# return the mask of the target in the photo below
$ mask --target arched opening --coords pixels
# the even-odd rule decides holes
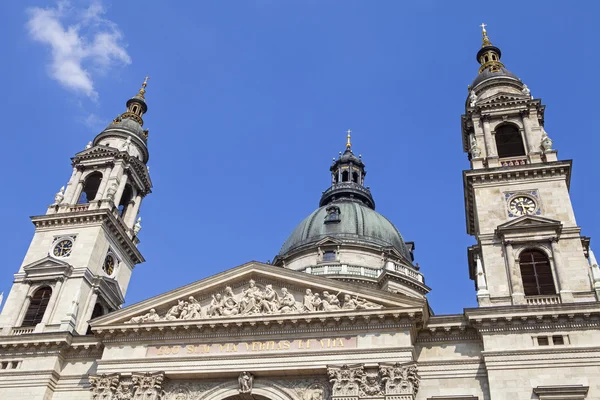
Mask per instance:
[[[95,199],[102,179],[102,174],[99,172],[94,172],[87,176],[84,182],[82,191],[77,204],[85,204]]]
[[[131,186],[130,185],[126,185],[125,187],[118,206],[119,214],[122,218],[124,216],[130,204],[133,197],[133,191]]]
[[[532,249],[523,251],[520,255],[519,262],[523,283],[524,293],[526,296],[545,295],[549,295],[556,294],[556,290],[553,279],[552,271],[549,260],[545,253],[539,250]]]
[[[349,180],[349,172],[347,171],[343,171],[342,174],[342,182],[348,182]]]
[[[105,314],[104,311],[104,309],[100,303],[96,303],[93,310],[90,320],[92,320],[101,316]],[[86,334],[90,334],[92,333],[91,328],[92,327],[88,325],[87,331]]]
[[[499,158],[523,156],[525,155],[525,150],[521,134],[516,126],[511,124],[505,124],[496,128],[495,135],[496,145]]]
[[[359,176],[358,171],[357,173],[356,171],[352,173],[352,182],[357,183],[359,182]]]
[[[21,326],[26,327],[34,326],[41,322],[52,294],[52,289],[49,287],[42,287],[37,290],[32,297],[28,308]]]

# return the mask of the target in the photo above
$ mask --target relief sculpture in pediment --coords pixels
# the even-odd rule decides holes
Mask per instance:
[[[286,287],[282,287],[279,291],[275,290],[271,284],[267,284],[264,289],[259,287],[254,280],[250,280],[237,296],[230,286],[225,287],[223,293],[216,293],[212,295],[209,303],[205,306],[192,296],[180,300],[161,315],[153,308],[147,313],[133,317],[125,323],[138,324],[148,322],[205,319],[222,317],[283,314],[322,312],[345,310],[375,309],[384,308],[379,304],[374,303],[355,295],[343,294],[343,300],[340,300],[341,291],[336,294],[325,291],[321,294],[313,293],[311,289],[306,289],[302,301],[298,301],[293,294]]]

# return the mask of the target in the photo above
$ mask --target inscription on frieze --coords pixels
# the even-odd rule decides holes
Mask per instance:
[[[357,348],[357,337],[334,337],[332,338],[308,339],[276,340],[240,342],[216,343],[182,344],[155,346],[148,347],[146,357],[190,357],[206,355],[221,355],[269,353],[282,353],[316,351],[327,351]]]

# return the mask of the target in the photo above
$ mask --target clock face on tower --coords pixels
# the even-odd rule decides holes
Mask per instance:
[[[110,276],[112,276],[114,272],[115,264],[115,260],[113,256],[111,255],[107,255],[103,264],[102,268],[105,273]]]
[[[52,254],[57,257],[67,257],[71,253],[73,245],[73,241],[69,239],[63,239],[57,242],[52,251]]]
[[[533,215],[536,211],[537,207],[536,203],[532,198],[525,196],[517,196],[512,199],[509,204],[509,209],[510,213],[516,216]]]

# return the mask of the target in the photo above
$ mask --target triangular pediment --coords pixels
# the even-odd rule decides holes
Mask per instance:
[[[95,158],[107,156],[107,157],[112,156],[119,153],[119,152],[116,148],[101,145],[97,145],[88,149],[86,149],[76,154],[76,158]]]
[[[559,233],[562,229],[562,223],[559,221],[539,216],[529,215],[525,215],[500,225],[496,229],[497,233],[501,235],[506,233],[525,230],[550,230]]]
[[[73,267],[68,263],[62,260],[47,256],[39,260],[29,264],[23,267],[26,278],[36,281],[52,279],[59,277],[66,277],[70,275],[73,269]]]
[[[316,246],[336,245],[342,245],[343,243],[341,240],[329,236],[324,238],[323,239],[316,243]]]
[[[96,319],[92,323],[93,329],[103,329],[110,326],[131,327],[146,325],[185,323],[220,323],[232,320],[240,321],[261,320],[271,317],[282,318],[304,316],[326,317],[334,314],[377,310],[422,309],[426,301],[404,295],[313,275],[257,262],[251,262],[130,306]]]
[[[492,107],[510,105],[525,103],[532,98],[524,94],[520,94],[510,93],[501,92],[480,101],[477,101],[477,105],[481,107]]]

